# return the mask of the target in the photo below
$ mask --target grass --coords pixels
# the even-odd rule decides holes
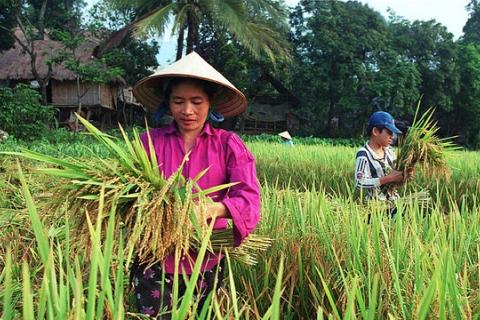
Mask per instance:
[[[406,135],[401,139],[399,148],[397,160],[395,164],[397,170],[401,171],[406,175],[410,170],[414,170],[417,167],[421,167],[422,171],[429,175],[442,176],[448,177],[450,172],[446,159],[447,152],[459,149],[459,147],[453,144],[453,138],[439,138],[438,134],[439,128],[433,118],[434,109],[432,108],[421,115],[419,113],[420,102],[419,102],[414,120]]]
[[[246,143],[257,159],[257,171],[260,182],[265,181],[280,188],[294,188],[300,190],[308,189],[313,185],[317,190],[324,189],[330,194],[345,197],[351,197],[353,174],[354,159],[357,148],[344,146],[299,144],[293,148],[289,148],[279,143],[254,141]],[[412,189],[421,187],[427,190],[432,194],[440,194],[439,200],[446,205],[450,198],[457,202],[464,201],[470,204],[474,195],[480,194],[480,154],[475,151],[460,151],[446,152],[447,166],[452,169],[450,179],[438,176],[434,179],[429,175],[422,175],[420,169],[413,181]],[[84,135],[77,135],[78,139],[61,137],[57,139],[52,139],[55,143],[43,140],[21,145],[15,143],[10,145],[0,144],[0,151],[19,151],[23,148],[61,158],[86,159],[97,156],[105,159],[111,156],[111,152],[91,137]],[[8,181],[12,171],[11,161],[0,158],[0,174],[5,173]],[[3,188],[0,188],[0,205],[2,201]],[[36,188],[34,183],[31,187]],[[31,162],[26,165],[31,166]]]
[[[418,174],[414,183],[402,192],[410,192],[428,189],[434,201],[430,209],[413,200],[398,205],[400,214],[394,219],[386,218],[380,207],[361,207],[354,201],[352,186],[355,148],[339,146],[297,145],[293,148],[264,142],[252,142],[247,144],[257,158],[259,176],[262,183],[262,220],[257,230],[259,234],[274,238],[273,246],[260,256],[259,262],[252,267],[228,259],[228,272],[221,295],[213,295],[204,311],[198,311],[198,319],[414,319],[474,319],[480,317],[480,273],[478,268],[480,235],[480,156],[477,152],[457,151],[447,154],[447,161],[452,170],[450,180]],[[37,163],[27,160],[20,161],[23,174],[19,173],[15,159],[3,156],[1,162],[0,213],[0,314],[3,320],[30,317],[52,319],[136,318],[132,304],[132,294],[129,288],[124,251],[115,249],[111,236],[99,237],[100,221],[109,226],[107,234],[117,222],[117,218],[110,209],[88,223],[89,236],[95,244],[90,251],[71,257],[69,221],[65,219],[50,220],[41,214],[54,180],[36,173]],[[177,302],[176,319],[195,318],[195,302],[188,298]],[[87,159],[91,154],[83,148],[62,155]]]

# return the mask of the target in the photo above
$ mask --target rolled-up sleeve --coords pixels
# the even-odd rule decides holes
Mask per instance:
[[[227,139],[226,161],[228,178],[230,182],[237,182],[239,183],[231,187],[226,196],[222,202],[229,211],[233,221],[234,231],[234,242],[237,247],[254,229],[260,220],[260,188],[256,174],[255,159],[251,153],[237,135],[233,134]]]

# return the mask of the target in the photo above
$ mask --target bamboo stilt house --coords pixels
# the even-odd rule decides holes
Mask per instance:
[[[65,122],[68,118],[70,112],[78,108],[80,92],[82,108],[92,114],[96,114],[101,118],[110,111],[116,110],[119,102],[119,96],[126,84],[122,77],[118,77],[105,84],[81,81],[79,85],[81,90],[77,90],[77,79],[76,74],[61,64],[52,64],[51,71],[51,76],[46,89],[47,103],[59,109],[58,119],[60,123]],[[31,56],[16,42],[14,48],[0,53],[0,86],[14,86],[18,83],[30,83],[32,87],[39,86],[32,71]],[[33,44],[36,55],[36,66],[37,72],[41,78],[45,78],[49,72],[48,64],[66,49],[61,42],[53,40],[46,33],[45,40],[34,40]],[[93,49],[101,42],[89,34],[85,34],[85,41],[77,48],[76,53],[81,63],[88,63],[90,59],[95,59],[92,55]],[[21,40],[25,39],[22,32],[18,28],[14,34]]]

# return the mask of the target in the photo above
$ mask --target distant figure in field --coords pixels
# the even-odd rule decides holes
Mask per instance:
[[[71,131],[84,131],[85,128],[84,127],[77,119],[74,111],[71,111],[68,120],[67,118],[66,128]],[[88,119],[87,114],[83,109],[79,114],[81,117],[86,118]]]
[[[9,136],[7,132],[0,129],[0,142],[1,142],[8,139]]]
[[[393,167],[396,157],[391,145],[394,140],[394,136],[403,133],[396,127],[394,118],[388,112],[379,111],[373,113],[368,121],[367,132],[369,139],[364,146],[359,149],[356,154],[355,187],[364,195],[364,200],[368,201],[374,199],[384,201],[394,201],[399,199],[399,194],[392,185],[398,185],[404,183],[404,177],[402,172],[393,169]],[[391,209],[389,213],[393,216],[396,210]]]
[[[282,139],[282,143],[292,147],[294,146],[292,138],[288,131],[284,131],[278,134]]]

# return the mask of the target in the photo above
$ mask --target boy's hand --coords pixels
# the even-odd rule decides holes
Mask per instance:
[[[380,178],[380,183],[381,185],[386,184],[390,184],[392,183],[399,184],[403,183],[404,179],[403,173],[401,171],[393,170],[392,169],[391,173],[385,176]]]
[[[405,180],[412,180],[414,177],[415,173],[415,169],[414,168],[410,168],[406,170],[406,173]]]

